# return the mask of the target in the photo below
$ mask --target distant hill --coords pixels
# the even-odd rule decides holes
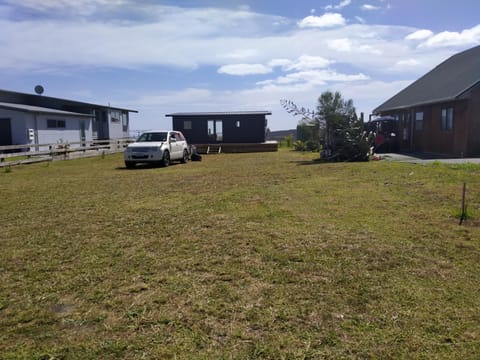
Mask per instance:
[[[285,137],[289,135],[293,135],[293,140],[295,141],[297,137],[297,130],[295,129],[291,129],[289,130],[284,130],[274,131],[270,131],[267,135],[267,140],[272,140],[279,141],[284,139]]]

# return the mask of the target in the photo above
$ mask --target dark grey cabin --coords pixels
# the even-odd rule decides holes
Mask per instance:
[[[266,116],[272,113],[268,111],[245,111],[243,112],[203,112],[177,113],[167,114],[166,117],[172,117],[172,126],[174,130],[181,131],[191,144],[241,144],[264,143],[266,140],[267,121]]]

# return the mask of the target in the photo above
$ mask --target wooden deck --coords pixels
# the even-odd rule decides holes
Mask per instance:
[[[201,154],[230,153],[242,153],[265,152],[274,152],[278,151],[278,143],[274,141],[262,143],[232,143],[198,144],[193,144],[197,147],[197,152]]]

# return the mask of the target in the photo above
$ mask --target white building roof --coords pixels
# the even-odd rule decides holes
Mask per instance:
[[[0,108],[11,110],[22,111],[20,112],[36,113],[56,115],[70,116],[83,117],[91,117],[94,115],[65,111],[50,108],[35,106],[22,104],[10,103],[0,102]]]

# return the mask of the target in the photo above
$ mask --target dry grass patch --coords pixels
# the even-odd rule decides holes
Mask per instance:
[[[3,279],[0,295],[0,352],[4,358],[254,358],[436,358],[469,357],[480,352],[480,324],[478,288],[480,273],[480,166],[414,165],[388,162],[321,164],[311,162],[315,155],[282,151],[268,154],[226,154],[207,156],[200,162],[161,168],[124,169],[120,155],[16,167],[0,174],[2,233],[0,263]],[[468,182],[469,218],[465,226],[457,226],[463,180]]]

